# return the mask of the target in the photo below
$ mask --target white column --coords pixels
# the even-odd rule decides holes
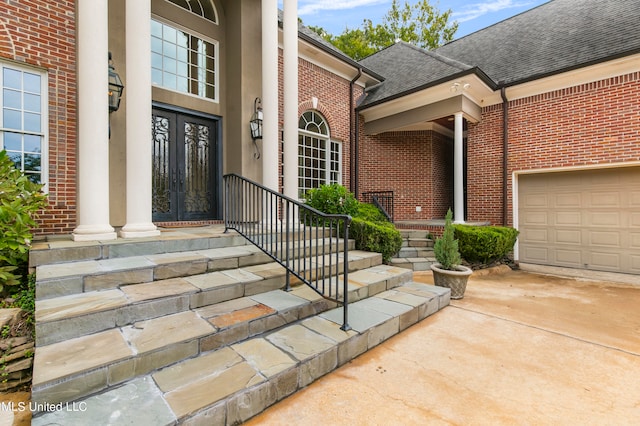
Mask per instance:
[[[464,212],[464,177],[463,168],[464,164],[463,159],[463,112],[458,112],[454,114],[454,223],[465,223]]]
[[[151,31],[150,27],[151,11],[150,0],[127,0],[125,13],[126,49],[126,97],[126,222],[119,235],[124,238],[146,237],[159,235],[161,233],[152,222],[152,198],[151,121],[152,84],[151,79]]]
[[[298,90],[298,27],[297,0],[284,0],[283,44],[284,86],[284,194],[294,199],[298,199]]]
[[[279,171],[278,162],[278,43],[278,15],[277,0],[262,0],[262,94],[263,116],[263,165],[263,185],[274,190],[278,191],[278,175]]]
[[[108,96],[108,0],[77,0],[77,28],[78,116],[78,182],[77,205],[78,225],[73,232],[73,240],[78,241],[110,240],[118,237],[109,222],[109,121]]]

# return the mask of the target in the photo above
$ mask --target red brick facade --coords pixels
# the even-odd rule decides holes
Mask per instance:
[[[640,161],[640,72],[629,74],[509,102],[508,141],[508,224],[512,226],[512,172],[524,170],[558,168]],[[468,134],[467,203],[469,220],[487,220],[498,224],[502,222],[502,105],[484,108],[481,123],[470,125]]]
[[[49,159],[48,181],[49,207],[40,219],[41,226],[37,233],[47,234],[70,233],[76,226],[76,97],[75,2],[62,0],[54,2],[43,0],[17,0],[3,3],[0,9],[0,60],[9,60],[22,65],[32,67],[38,71],[44,70],[48,83],[48,154],[42,158]]]
[[[298,113],[299,117],[306,111],[315,109],[324,116],[329,126],[331,140],[342,142],[342,183],[345,187],[350,188],[350,179],[351,167],[350,163],[351,153],[350,116],[349,107],[350,81],[343,78],[304,59],[299,59],[298,73],[299,83],[298,100],[299,98]],[[280,50],[279,63],[279,120],[281,127],[283,122],[283,94],[284,90],[282,52]],[[363,87],[355,85],[353,100],[355,106],[355,100],[363,93]],[[313,98],[317,98],[317,104],[314,109]]]
[[[443,217],[453,202],[453,144],[450,139],[434,131],[387,132],[376,136],[364,136],[361,128],[359,148],[359,192],[380,191],[394,191],[394,215],[397,220],[422,220]],[[416,207],[421,207],[421,212],[416,211]]]

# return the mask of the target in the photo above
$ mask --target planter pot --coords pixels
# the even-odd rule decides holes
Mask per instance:
[[[450,270],[442,269],[440,264],[436,263],[431,265],[431,270],[433,271],[434,281],[435,285],[452,289],[451,290],[451,299],[462,299],[464,295],[466,288],[468,277],[472,274],[472,270],[469,268],[461,265],[457,266],[455,270]]]

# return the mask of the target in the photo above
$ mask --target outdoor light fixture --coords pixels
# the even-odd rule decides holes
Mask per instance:
[[[471,88],[471,84],[463,81],[461,82],[455,82],[450,86],[450,90],[453,94],[459,91],[465,91]]]
[[[120,77],[113,67],[112,60],[111,52],[109,52],[109,69],[108,67],[109,75],[109,88],[108,92],[109,98],[109,112],[113,112],[118,110],[119,108],[121,98],[124,88],[124,86]]]
[[[254,158],[259,159],[261,155],[256,140],[258,139],[262,139],[263,135],[263,113],[261,99],[257,96],[254,101],[254,112],[250,121],[250,127],[251,135],[255,148]]]
[[[252,139],[262,139],[263,125],[263,114],[261,100],[260,98],[255,98],[254,103],[254,112],[250,121],[250,127]]]

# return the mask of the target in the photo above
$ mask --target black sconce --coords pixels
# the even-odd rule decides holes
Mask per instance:
[[[111,52],[109,52],[109,89],[108,93],[109,97],[109,112],[113,112],[119,109],[121,97],[124,89],[124,86],[120,77],[113,67],[112,60]]]
[[[258,96],[254,101],[254,112],[250,121],[250,127],[251,135],[255,148],[254,158],[259,159],[260,157],[260,152],[258,146],[256,142],[257,139],[262,139],[263,135],[263,112],[262,107],[261,100]]]

